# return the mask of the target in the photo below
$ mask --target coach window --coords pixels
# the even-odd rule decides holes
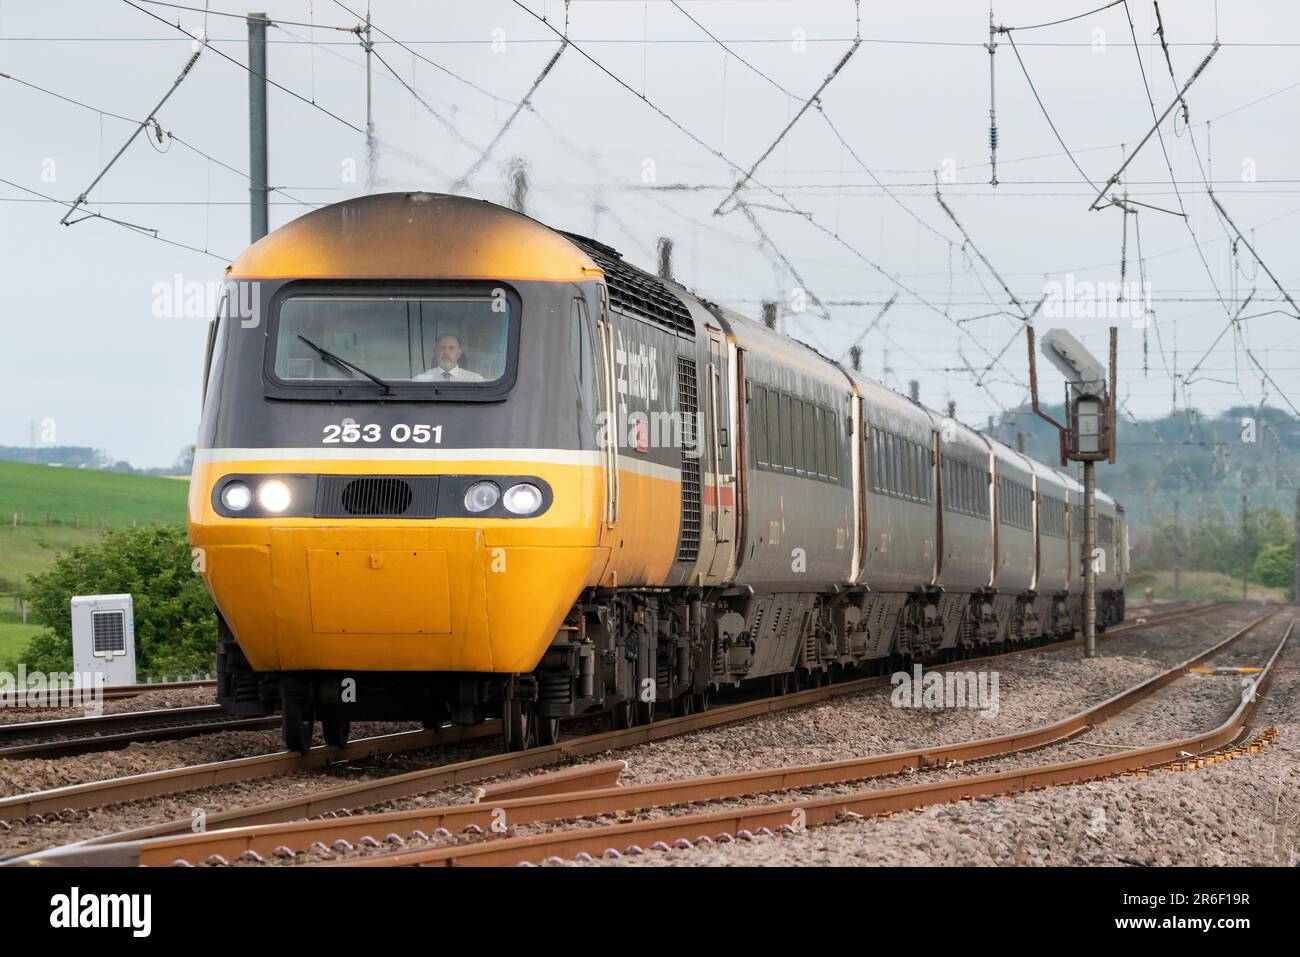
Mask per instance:
[[[885,442],[886,458],[886,472],[884,486],[887,493],[896,494],[898,487],[898,457],[897,436],[887,431],[883,437]]]
[[[876,474],[871,478],[875,480],[876,492],[885,492],[885,476],[889,475],[888,469],[885,465],[885,438],[879,429],[871,429],[871,454],[875,456]]]
[[[892,463],[889,440],[889,433],[882,430],[878,432],[879,451],[878,456],[881,468],[878,484],[882,494],[886,494],[890,491],[892,470]]]
[[[813,406],[813,438],[814,466],[818,479],[826,479],[826,433],[821,431],[826,425],[822,419],[822,406]]]
[[[920,446],[910,440],[907,444],[907,498],[914,502],[920,502]]]
[[[809,479],[816,479],[816,426],[813,414],[813,403],[806,401],[803,405],[803,466],[809,474]]]
[[[791,411],[791,397],[783,392],[780,396],[780,409],[782,444],[782,463],[786,471],[794,471],[795,467],[794,447]]]
[[[892,455],[891,482],[891,489],[895,495],[901,496],[903,488],[903,478],[902,441],[901,436],[891,433],[890,438],[890,444]]]
[[[754,444],[757,464],[761,467],[766,467],[768,463],[768,451],[765,389],[761,386],[755,386],[751,405],[753,410],[751,427],[754,437]]]
[[[779,407],[779,394],[770,388],[765,389],[766,397],[766,418],[768,434],[769,464],[774,468],[780,468],[783,464],[781,444]]]
[[[803,414],[803,403],[792,396],[790,400],[790,432],[785,446],[789,450],[790,458],[788,464],[794,468],[794,475],[803,475],[803,439],[800,435],[800,425]]]
[[[880,446],[878,430],[874,427],[870,427],[869,433],[870,443],[869,449],[871,466],[871,487],[873,492],[880,492],[880,478],[883,470],[880,461]]]
[[[922,450],[919,443],[911,442],[912,453],[911,458],[913,465],[913,497],[915,501],[920,502],[924,500],[924,492],[923,487],[924,477],[921,454]]]
[[[829,477],[833,481],[838,483],[840,479],[840,434],[838,426],[838,414],[833,411],[827,411],[828,442],[827,447]]]

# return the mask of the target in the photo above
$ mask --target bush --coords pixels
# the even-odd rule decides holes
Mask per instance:
[[[27,668],[49,672],[72,670],[70,598],[80,595],[131,593],[134,607],[137,670],[141,679],[213,671],[216,640],[215,609],[202,579],[191,570],[192,559],[185,529],[177,525],[155,525],[147,527],[106,530],[97,543],[75,547],[59,556],[49,571],[32,577],[26,594],[36,622],[49,628],[29,641],[26,658]]]
[[[1250,578],[1266,586],[1287,589],[1289,593],[1294,584],[1295,570],[1295,557],[1294,546],[1283,544],[1269,544],[1261,549],[1253,565]]]

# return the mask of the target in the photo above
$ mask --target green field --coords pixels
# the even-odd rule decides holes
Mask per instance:
[[[1185,571],[1180,574],[1179,592],[1174,592],[1172,571],[1139,571],[1132,574],[1126,592],[1132,600],[1142,599],[1145,587],[1153,588],[1153,597],[1157,599],[1210,600],[1240,601],[1242,595],[1241,579],[1215,572]],[[1271,588],[1251,581],[1248,591],[1249,600],[1287,602],[1287,593],[1285,589]]]
[[[179,523],[185,521],[188,481],[168,478],[0,461],[0,602],[9,602],[7,597],[29,576],[50,567],[57,553],[97,538],[102,524],[119,527],[132,524]],[[20,525],[13,525],[14,512],[20,514]],[[0,629],[0,642],[6,633]]]
[[[145,524],[184,521],[188,482],[171,478],[0,461],[0,516],[10,525],[14,512],[21,513],[25,525],[44,525],[48,521],[69,527],[77,523],[97,527],[103,522],[113,525]]]
[[[0,610],[0,670],[15,670],[6,666],[15,664],[22,659],[22,654],[29,639],[42,630],[41,626],[31,623],[24,625],[17,613],[6,607]],[[6,606],[10,599],[4,599]]]

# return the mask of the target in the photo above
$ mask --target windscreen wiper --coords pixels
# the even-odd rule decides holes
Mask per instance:
[[[312,348],[325,360],[345,370],[354,370],[384,388],[387,394],[395,394],[392,386],[384,380],[376,376],[357,365],[327,350],[301,335],[296,336]]]

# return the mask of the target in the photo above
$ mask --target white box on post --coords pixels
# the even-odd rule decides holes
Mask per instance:
[[[76,596],[71,599],[73,662],[79,685],[87,673],[104,675],[102,679],[95,677],[90,680],[105,687],[137,684],[134,626],[132,597],[128,594],[114,595]]]

